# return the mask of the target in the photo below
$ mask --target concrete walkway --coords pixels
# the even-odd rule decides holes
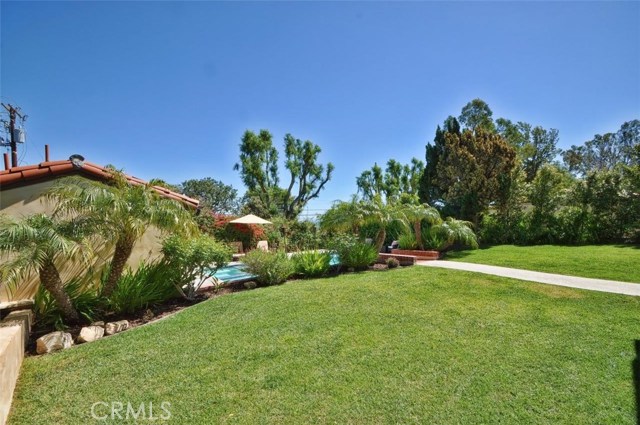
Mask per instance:
[[[468,271],[494,275],[522,280],[581,289],[636,296],[640,296],[640,284],[622,282],[607,280],[587,278],[531,271],[526,270],[502,267],[471,263],[435,260],[436,261],[419,261],[415,264],[422,266],[444,268]]]

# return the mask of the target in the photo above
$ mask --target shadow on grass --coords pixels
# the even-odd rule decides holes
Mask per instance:
[[[633,380],[634,384],[636,410],[637,424],[640,424],[640,340],[635,340],[635,350],[636,356],[632,363]]]
[[[617,248],[636,249],[640,249],[640,245],[636,244],[617,244],[619,245],[614,245],[616,249]]]

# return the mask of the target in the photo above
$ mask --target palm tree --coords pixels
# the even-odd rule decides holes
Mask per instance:
[[[448,216],[443,222],[434,225],[429,228],[427,236],[438,243],[437,250],[444,251],[451,247],[455,243],[460,243],[469,246],[473,249],[477,249],[478,245],[477,238],[472,229],[472,223],[463,220],[459,220]]]
[[[78,177],[67,177],[49,190],[47,196],[57,202],[56,214],[80,216],[95,223],[95,229],[107,241],[115,240],[115,249],[109,265],[109,271],[101,295],[107,297],[111,295],[115,289],[133,249],[135,242],[140,239],[151,225],[162,231],[172,231],[188,234],[194,232],[196,227],[190,214],[183,205],[178,202],[161,197],[147,185],[136,185],[129,183],[121,172],[113,170],[110,185]]]
[[[366,224],[370,224],[374,226],[378,229],[375,238],[374,245],[379,253],[386,238],[386,227],[393,222],[398,222],[403,223],[402,214],[400,209],[385,203],[378,197],[374,197],[374,199],[369,201],[358,201],[355,196],[350,202],[339,201],[330,208],[321,219],[321,226],[326,229],[345,230],[356,230]]]
[[[5,215],[0,217],[0,250],[8,256],[9,260],[0,266],[0,272],[10,285],[16,285],[31,273],[37,272],[42,285],[52,296],[67,322],[74,323],[79,320],[78,314],[65,290],[58,270],[55,264],[58,259],[73,260],[78,259],[87,260],[91,253],[90,245],[84,243],[82,232],[83,227],[76,222],[70,221],[60,221],[44,214],[36,214],[17,221]]]
[[[413,204],[402,205],[401,210],[408,225],[413,227],[413,230],[416,241],[420,250],[424,250],[424,246],[422,238],[422,221],[425,220],[431,225],[442,223],[442,220],[438,211],[438,210],[425,204],[418,205]]]

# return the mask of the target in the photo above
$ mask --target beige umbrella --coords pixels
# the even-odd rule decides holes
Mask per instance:
[[[230,221],[230,223],[243,224],[272,224],[271,222],[252,214],[249,214],[234,220]]]

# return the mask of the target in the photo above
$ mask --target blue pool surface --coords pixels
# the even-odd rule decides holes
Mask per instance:
[[[229,282],[253,279],[255,276],[246,272],[244,264],[234,264],[232,265],[228,265],[216,271],[214,277],[224,282]]]

